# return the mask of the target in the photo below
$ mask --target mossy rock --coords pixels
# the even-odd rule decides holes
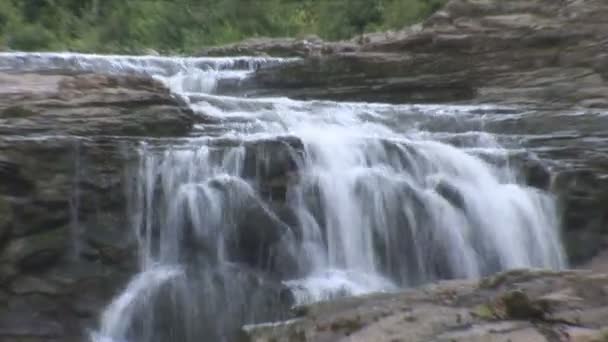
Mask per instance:
[[[544,316],[546,308],[538,302],[532,301],[527,294],[522,291],[515,290],[509,292],[502,297],[502,300],[505,306],[507,315],[512,318],[519,319],[542,319]]]
[[[493,307],[491,305],[487,304],[483,304],[476,307],[475,307],[471,313],[474,316],[480,319],[485,320],[492,320],[497,319],[497,317]]]
[[[476,317],[483,320],[502,320],[506,319],[527,320],[543,320],[549,308],[549,304],[544,301],[530,299],[524,291],[518,290],[512,290],[502,294],[492,302],[479,305],[472,309],[471,314]]]
[[[63,254],[67,248],[69,241],[69,231],[67,227],[63,227],[52,230],[43,233],[27,236],[10,241],[2,253],[1,261],[14,265],[19,269],[25,270],[43,268],[48,266],[58,260]]]

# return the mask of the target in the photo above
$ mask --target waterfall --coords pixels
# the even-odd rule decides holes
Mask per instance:
[[[345,296],[414,286],[440,279],[471,278],[519,267],[561,268],[566,265],[560,242],[555,201],[550,193],[526,185],[520,170],[510,162],[513,155],[523,151],[516,143],[484,131],[484,113],[500,110],[491,106],[399,105],[321,101],[300,101],[284,98],[248,98],[246,89],[240,89],[239,83],[259,67],[291,61],[273,58],[192,58],[101,56],[70,54],[13,54],[0,69],[18,66],[23,69],[143,74],[158,78],[184,99],[203,120],[188,138],[168,143],[142,140],[139,150],[139,165],[129,192],[133,234],[138,244],[141,272],[108,307],[91,339],[98,342],[233,341],[241,325],[285,318],[291,305]]]

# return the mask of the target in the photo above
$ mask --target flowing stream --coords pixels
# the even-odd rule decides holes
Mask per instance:
[[[292,100],[287,98],[248,98],[246,89],[239,88],[240,81],[260,67],[291,61],[273,58],[191,58],[96,56],[72,54],[14,54],[0,69],[18,67],[22,70],[67,70],[81,72],[149,74],[165,83],[202,118],[188,138],[170,142],[142,141],[139,151],[140,162],[129,190],[133,234],[139,249],[141,271],[107,308],[91,338],[96,342],[233,341],[242,325],[286,318],[291,305],[375,291],[389,291],[442,279],[471,278],[517,267],[564,268],[565,262],[559,238],[555,200],[549,193],[526,185],[524,176],[512,156],[527,153],[514,139],[484,132],[486,113],[512,113],[513,109],[487,106],[401,105]]]

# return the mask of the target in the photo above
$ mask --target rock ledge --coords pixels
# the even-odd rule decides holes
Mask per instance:
[[[280,323],[244,327],[244,341],[256,342],[339,341],[411,342],[420,341],[470,342],[477,341],[506,341],[549,342],[553,341],[608,342],[608,275],[593,274],[589,271],[570,271],[558,272],[539,270],[514,270],[477,281],[467,280],[447,281],[399,293],[379,294],[315,304],[297,309],[294,320]]]

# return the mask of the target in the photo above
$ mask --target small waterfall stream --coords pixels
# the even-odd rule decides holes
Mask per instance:
[[[164,82],[205,119],[187,139],[172,143],[142,142],[139,149],[140,163],[130,188],[132,227],[139,249],[141,272],[107,308],[92,339],[98,342],[233,341],[241,325],[285,318],[289,306],[341,296],[393,290],[443,279],[476,277],[507,269],[522,267],[564,268],[565,262],[559,239],[557,216],[553,197],[549,193],[525,185],[521,172],[509,162],[512,153],[521,151],[513,140],[505,147],[501,137],[483,132],[483,112],[493,112],[493,107],[466,106],[397,105],[319,101],[298,101],[285,98],[248,98],[238,83],[258,67],[290,61],[272,58],[192,58],[95,56],[72,54],[18,54],[10,61],[22,69],[148,74]]]

